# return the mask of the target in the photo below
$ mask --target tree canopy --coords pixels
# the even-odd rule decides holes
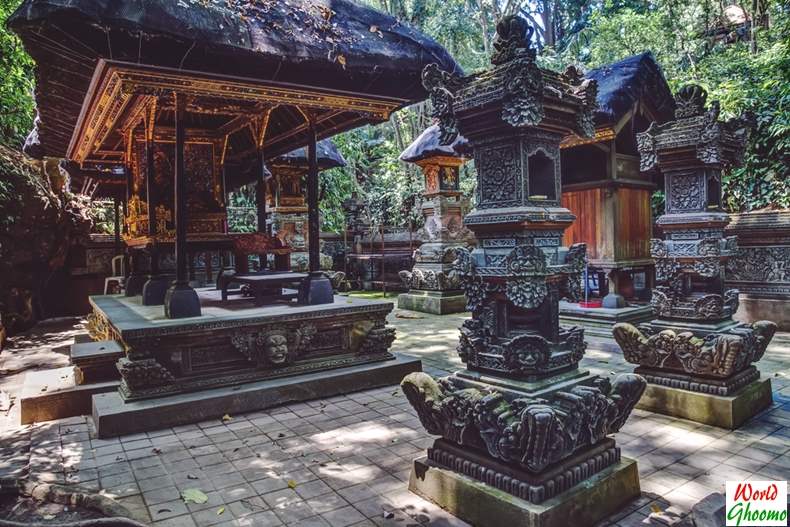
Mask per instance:
[[[776,0],[756,0],[741,4],[694,0],[359,0],[423,31],[443,45],[469,73],[487,66],[497,19],[506,14],[519,13],[531,20],[537,30],[535,36],[542,65],[561,70],[570,63],[589,69],[649,50],[653,52],[673,90],[690,81],[707,88],[710,99],[720,99],[724,116],[752,113],[756,124],[743,167],[727,172],[723,186],[725,203],[732,212],[767,207],[790,207],[790,18],[790,5]],[[419,222],[418,204],[423,181],[416,167],[398,161],[398,154],[430,124],[428,103],[424,102],[402,110],[382,125],[355,130],[334,138],[349,166],[322,172],[322,217],[327,230],[339,230],[343,223],[341,203],[355,190],[369,205],[370,216],[375,224],[402,225]],[[4,79],[0,92],[0,142],[19,147],[32,123],[34,109],[31,94],[34,81],[31,62],[17,38],[3,26],[0,35],[0,69]],[[462,188],[470,193],[474,186],[474,170],[470,162],[462,172]],[[0,0],[0,20],[4,22],[20,0]]]

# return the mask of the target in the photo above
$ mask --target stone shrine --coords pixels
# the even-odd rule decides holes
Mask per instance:
[[[270,212],[272,234],[281,240],[283,244],[293,250],[290,255],[290,269],[297,271],[307,270],[308,224],[308,209],[305,185],[309,164],[306,148],[300,148],[274,159],[269,164],[271,175],[267,182],[267,207]],[[317,161],[319,171],[346,166],[345,160],[330,139],[317,142]]]
[[[462,312],[466,309],[466,299],[460,288],[459,280],[452,270],[457,248],[464,248],[474,244],[474,235],[463,224],[463,217],[471,207],[468,199],[462,196],[459,186],[459,169],[468,159],[469,149],[467,140],[459,135],[451,145],[442,145],[439,140],[440,128],[435,124],[426,129],[399,157],[403,161],[417,164],[421,169],[425,178],[424,200],[421,207],[425,222],[416,235],[423,243],[414,253],[415,264],[411,271],[403,270],[398,274],[409,291],[398,296],[398,308],[438,314]]]
[[[639,375],[625,374],[611,381],[577,368],[586,348],[583,329],[559,327],[558,299],[578,297],[586,246],[561,247],[563,232],[576,218],[560,204],[560,140],[570,132],[589,137],[593,132],[592,114],[596,98],[596,82],[583,80],[574,67],[561,74],[538,68],[530,40],[533,30],[522,17],[509,16],[498,23],[491,69],[460,79],[431,64],[423,70],[423,84],[431,93],[434,115],[440,123],[442,144],[450,144],[461,132],[471,144],[478,174],[477,207],[464,220],[479,242],[475,250],[458,249],[455,267],[473,316],[463,324],[458,352],[466,368],[439,380],[422,373],[409,374],[400,385],[429,433],[440,435],[425,457],[415,460],[409,488],[470,523],[481,525],[592,525],[640,494],[636,461],[623,458],[611,435],[622,427],[647,384]]]
[[[736,428],[748,418],[771,404],[770,379],[759,380],[760,373],[753,364],[761,359],[776,329],[774,322],[758,321],[748,325],[736,322],[731,318],[738,308],[738,290],[725,288],[725,263],[737,251],[737,237],[724,235],[730,216],[721,208],[721,172],[724,167],[740,164],[750,128],[743,119],[720,121],[718,100],[705,109],[707,94],[701,86],[687,85],[676,93],[675,120],[663,125],[654,124],[638,136],[641,171],[659,168],[665,177],[666,212],[656,221],[665,238],[651,240],[651,254],[655,261],[657,287],[653,290],[652,305],[656,319],[636,327],[628,323],[615,324],[613,333],[627,360],[637,365],[636,371],[650,382],[639,407],[726,428]]]

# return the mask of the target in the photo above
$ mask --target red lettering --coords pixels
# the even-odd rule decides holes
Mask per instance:
[[[751,499],[752,492],[752,488],[750,483],[742,484],[744,483],[739,483],[736,488],[735,494],[734,496],[734,500],[743,500],[747,501]],[[745,494],[748,490],[748,495]]]

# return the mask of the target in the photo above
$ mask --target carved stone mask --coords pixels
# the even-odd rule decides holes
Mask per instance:
[[[265,343],[265,348],[266,358],[273,364],[281,364],[285,362],[288,356],[288,348],[286,336],[281,334],[271,334],[267,336]]]

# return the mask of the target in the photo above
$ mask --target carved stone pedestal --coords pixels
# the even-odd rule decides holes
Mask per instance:
[[[577,485],[542,503],[535,504],[502,491],[493,486],[436,463],[424,456],[415,460],[409,482],[409,490],[438,505],[452,514],[474,525],[481,526],[559,527],[595,525],[599,520],[616,512],[640,495],[639,479],[636,461],[623,457],[587,479],[584,485]]]
[[[428,461],[416,461],[409,488],[475,525],[591,526],[640,493],[634,462],[620,463],[619,452],[610,435],[620,429],[645,389],[645,379],[631,373],[611,380],[577,369],[586,347],[582,328],[559,326],[559,298],[578,299],[585,260],[585,244],[562,247],[563,232],[576,218],[561,205],[559,144],[564,134],[591,135],[596,82],[582,80],[575,68],[560,74],[538,69],[530,42],[531,28],[519,17],[506,17],[498,24],[491,70],[459,80],[429,65],[423,72],[423,84],[429,89],[445,142],[451,142],[459,131],[471,141],[477,170],[477,208],[464,218],[479,243],[474,250],[456,249],[454,273],[465,293],[473,317],[463,323],[457,352],[467,368],[439,380],[422,373],[409,374],[400,385],[428,433],[441,437],[428,452]]]
[[[738,309],[738,290],[725,288],[725,266],[737,249],[737,236],[725,236],[724,229],[730,218],[721,209],[721,172],[724,166],[740,163],[748,134],[746,123],[740,120],[718,121],[719,107],[715,100],[706,110],[706,93],[700,86],[690,85],[680,89],[676,96],[677,108],[674,121],[661,125],[652,124],[647,131],[637,135],[643,172],[657,167],[663,172],[666,185],[666,213],[656,221],[665,238],[651,240],[651,254],[655,261],[657,287],[653,290],[652,305],[656,319],[637,327],[624,323],[614,325],[613,333],[627,361],[637,365],[636,372],[644,375],[650,384],[644,407],[651,410],[732,429],[771,403],[770,386],[758,381],[759,373],[752,364],[761,359],[776,330],[776,324],[766,320],[743,325],[731,319]]]
[[[413,289],[398,296],[398,308],[440,315],[462,312],[466,310],[467,300],[465,296],[461,290],[445,291],[439,291],[419,290]]]
[[[772,405],[772,393],[770,379],[758,379],[747,384],[731,395],[723,396],[693,391],[681,388],[676,388],[671,385],[667,386],[650,382],[636,407],[640,409],[690,420],[709,425],[732,430],[736,429],[752,417]],[[681,380],[677,383],[686,387],[685,381]],[[754,371],[759,377],[759,372]]]

